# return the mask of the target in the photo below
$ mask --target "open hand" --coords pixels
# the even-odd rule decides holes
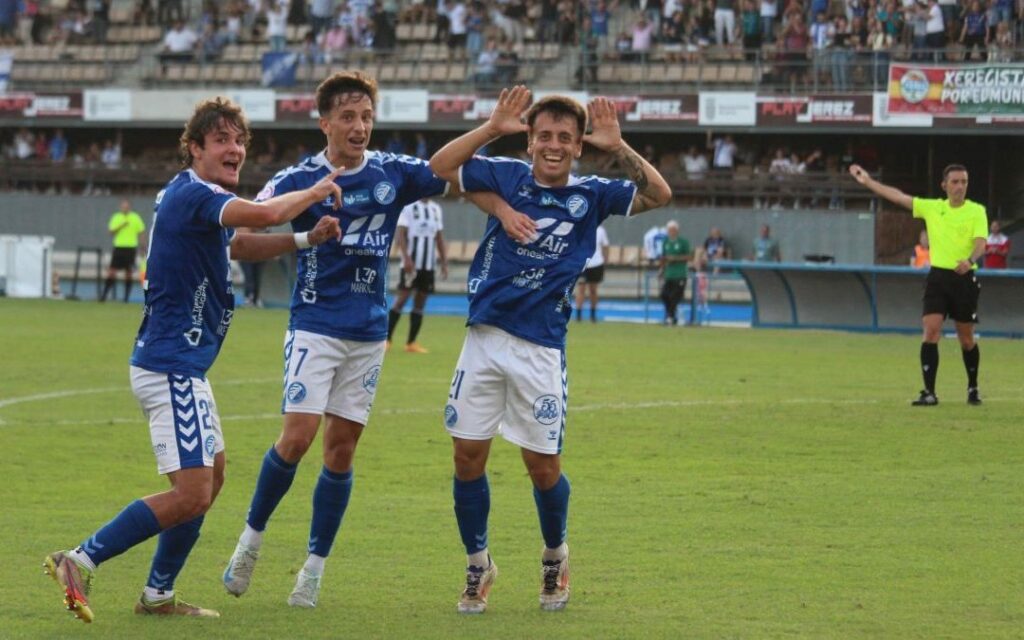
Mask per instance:
[[[592,130],[590,134],[584,136],[584,141],[604,151],[613,151],[623,142],[617,113],[614,103],[607,98],[597,97],[590,101],[587,107]]]
[[[531,92],[524,85],[517,85],[510,89],[503,89],[488,121],[492,134],[496,137],[528,131],[528,127],[523,121],[523,115],[531,103]]]
[[[527,244],[533,241],[537,237],[536,226],[536,222],[528,216],[509,207],[507,211],[497,216],[501,222],[504,230],[509,237],[520,244]]]
[[[342,232],[339,219],[332,216],[324,216],[318,220],[314,228],[307,233],[307,239],[311,245],[316,246],[324,243],[331,239],[341,240]]]

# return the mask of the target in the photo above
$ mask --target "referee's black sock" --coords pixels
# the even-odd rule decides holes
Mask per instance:
[[[938,344],[934,343],[923,342],[921,346],[920,357],[925,389],[929,392],[934,394],[935,383],[939,361],[939,357]]]
[[[413,343],[415,342],[421,327],[423,319],[423,311],[412,310],[410,314],[410,326],[408,343]]]
[[[105,301],[113,288],[115,284],[115,277],[110,277],[106,279],[102,293],[100,297],[100,301]]]
[[[978,345],[977,342],[971,350],[962,350],[963,361],[967,372],[969,388],[977,388],[978,384],[977,380],[980,361],[980,354]]]
[[[392,340],[393,333],[401,316],[401,312],[391,309],[389,312],[389,317],[387,338],[388,342]]]

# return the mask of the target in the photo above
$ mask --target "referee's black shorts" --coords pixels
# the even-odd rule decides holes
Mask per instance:
[[[582,282],[589,284],[600,284],[604,278],[604,264],[594,267],[585,269],[582,274]]]
[[[927,275],[923,300],[923,315],[942,314],[944,318],[952,318],[955,322],[968,323],[978,323],[977,309],[980,287],[975,270],[961,275],[952,270],[932,267]]]
[[[131,269],[134,268],[137,252],[137,248],[125,247],[114,247],[112,254],[110,268],[117,270]]]
[[[401,290],[407,290],[412,289],[423,293],[430,294],[434,293],[435,287],[435,274],[434,270],[416,270],[412,277],[403,269],[400,273],[400,277],[398,287]]]

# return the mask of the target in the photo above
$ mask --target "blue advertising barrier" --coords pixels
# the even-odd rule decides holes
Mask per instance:
[[[717,261],[716,266],[738,272],[749,288],[753,305],[752,326],[766,328],[806,328],[880,332],[920,332],[921,302],[927,271],[908,267],[861,265],[812,265],[800,263],[758,263],[742,261]],[[978,332],[987,335],[1024,338],[1024,270],[982,270],[978,272],[981,290],[978,313],[979,321]]]

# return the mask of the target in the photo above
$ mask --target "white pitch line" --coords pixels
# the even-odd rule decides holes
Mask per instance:
[[[878,405],[886,402],[876,399],[789,398],[780,400],[701,399],[697,400],[655,401],[632,403],[605,403],[575,406],[570,405],[567,414],[622,409],[676,408],[702,406],[733,406],[767,404],[774,403],[784,405]],[[41,424],[57,426],[81,426],[110,424],[145,423],[144,417],[113,417],[112,418],[85,420],[27,421],[15,422],[12,426],[20,425]],[[429,408],[420,407],[380,409],[373,413],[389,415],[443,415],[443,409],[437,405]],[[221,416],[221,421],[244,421],[280,419],[281,413],[272,413],[229,415]],[[985,398],[985,402],[1020,402],[1020,398]],[[242,384],[255,381],[236,381],[231,384]]]

